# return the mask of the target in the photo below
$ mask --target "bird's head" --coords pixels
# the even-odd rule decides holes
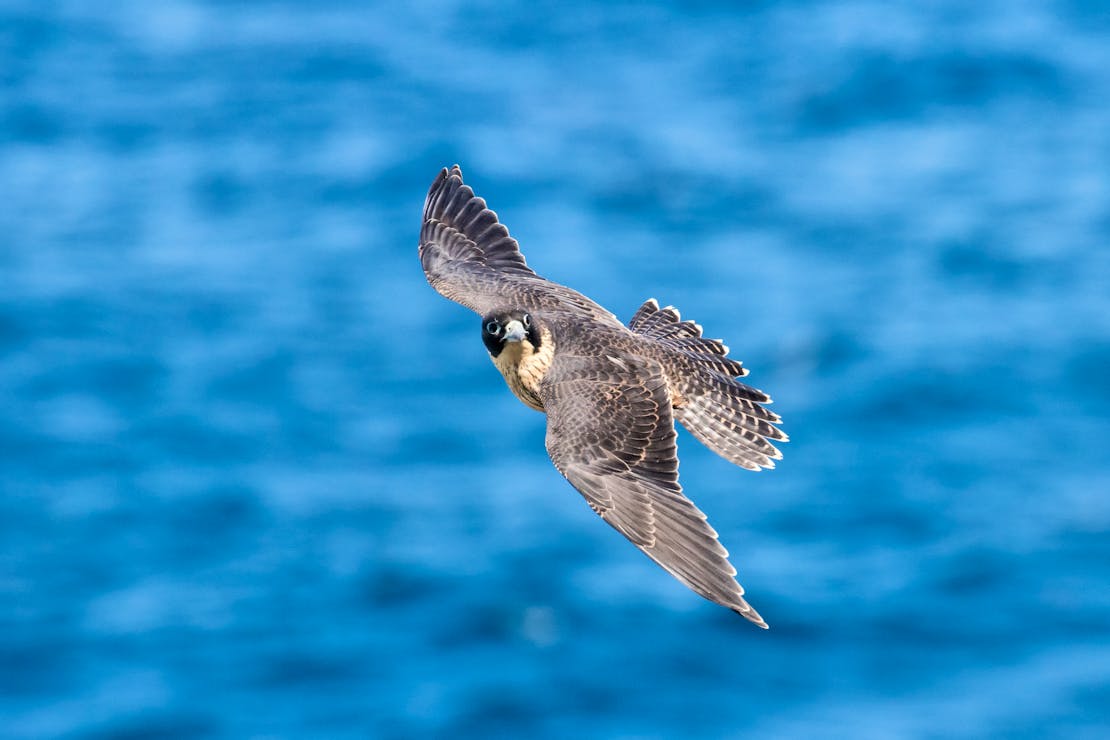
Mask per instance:
[[[497,358],[505,348],[515,345],[522,350],[526,344],[533,353],[541,347],[541,332],[537,321],[532,315],[521,309],[493,311],[482,318],[482,339],[492,358]]]

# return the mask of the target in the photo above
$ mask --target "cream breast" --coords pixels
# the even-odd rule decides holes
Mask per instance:
[[[554,354],[554,343],[550,333],[546,328],[542,328],[540,346],[537,351],[527,339],[517,342],[508,342],[498,356],[491,359],[504,378],[511,391],[526,405],[538,411],[545,410],[539,395],[539,386],[552,362]]]

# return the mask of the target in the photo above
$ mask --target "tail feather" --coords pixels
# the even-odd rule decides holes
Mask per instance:
[[[772,424],[781,424],[781,416],[761,404],[771,403],[770,397],[761,391],[734,380],[718,376],[703,378],[704,384],[709,388],[708,395],[711,402],[722,405],[738,413]],[[788,439],[784,432],[776,427],[768,427],[767,436],[784,441]]]
[[[720,340],[714,340],[701,337],[686,337],[675,340],[675,344],[679,345],[692,351],[715,355],[719,357],[725,357],[729,350]],[[729,360],[740,367],[741,363],[737,360]],[[747,371],[742,368],[740,374],[746,374]]]
[[[711,415],[703,415],[689,409],[678,409],[676,413],[676,419],[701,442],[720,456],[732,463],[748,470],[756,471],[775,468],[774,459],[781,459],[781,453],[762,438],[750,432],[738,429]],[[769,455],[765,447],[770,447],[773,452]]]
[[[729,379],[747,375],[747,371],[739,361],[725,357],[719,354],[701,351],[697,347],[687,344],[685,339],[671,344],[683,350],[685,355],[691,359],[696,360],[700,364],[711,368]]]
[[[730,405],[727,399],[711,394],[703,396],[696,396],[686,400],[684,407],[690,409],[753,433],[760,437],[760,443],[766,443],[766,449],[774,450],[770,440],[784,442],[789,440],[786,433],[769,421],[745,408]],[[755,406],[760,411],[765,411],[761,407]],[[742,400],[739,404],[747,404]]]
[[[656,300],[653,298],[648,300],[643,304],[639,308],[628,322],[628,327],[635,332],[640,333],[646,319],[650,316],[659,311],[659,306]]]
[[[645,322],[644,333],[648,332],[657,339],[682,339],[700,337],[702,329],[699,325],[692,321],[682,321],[675,319],[671,319],[667,311],[660,311]]]
[[[653,339],[669,350],[676,363],[674,376],[677,387],[675,418],[706,446],[729,461],[750,470],[773,468],[781,453],[769,440],[788,441],[787,435],[775,425],[781,423],[780,416],[761,405],[772,401],[768,395],[735,379],[748,374],[739,361],[727,357],[729,349],[722,341],[701,337],[702,328],[693,321],[682,321],[678,310],[672,307],[660,308],[655,299],[643,303],[628,324],[634,332]]]
[[[691,320],[682,321],[679,310],[670,305],[661,309],[656,299],[649,299],[634,314],[628,325],[632,331],[689,351],[712,354],[723,357],[728,354],[728,347],[720,340],[702,337],[702,326]],[[746,370],[741,369],[739,361],[728,360],[741,370],[736,375],[746,374]]]

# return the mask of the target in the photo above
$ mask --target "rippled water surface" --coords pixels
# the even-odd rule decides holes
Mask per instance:
[[[17,739],[62,736],[505,737],[1106,737],[1110,706],[1110,12],[1099,2],[763,2],[739,12],[721,5],[423,3],[386,9],[357,4],[181,2],[0,2],[0,733]],[[729,546],[751,601],[773,626],[767,633],[689,593],[598,520],[546,460],[543,418],[516,402],[486,358],[476,317],[428,288],[415,257],[421,202],[438,168],[456,162],[509,226],[538,272],[583,291],[626,319],[650,295],[723,337],[774,399],[792,439],[777,470],[754,475],[730,466],[681,432],[683,482]]]

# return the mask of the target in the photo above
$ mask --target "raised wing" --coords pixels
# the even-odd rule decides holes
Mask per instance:
[[[579,293],[538,276],[527,264],[517,242],[499,221],[495,212],[463,182],[460,168],[456,165],[449,170],[443,169],[432,184],[425,202],[418,254],[428,281],[441,294],[483,315],[496,308],[515,307],[537,310],[576,312],[609,323],[620,323],[611,313]]]
[[[727,553],[703,513],[683,494],[679,483],[676,438],[666,381],[659,368],[637,357],[582,357],[559,355],[540,388],[548,422],[546,444],[551,460],[597,514],[687,587],[709,600],[730,608],[761,627],[768,627],[759,614],[746,602]]]

